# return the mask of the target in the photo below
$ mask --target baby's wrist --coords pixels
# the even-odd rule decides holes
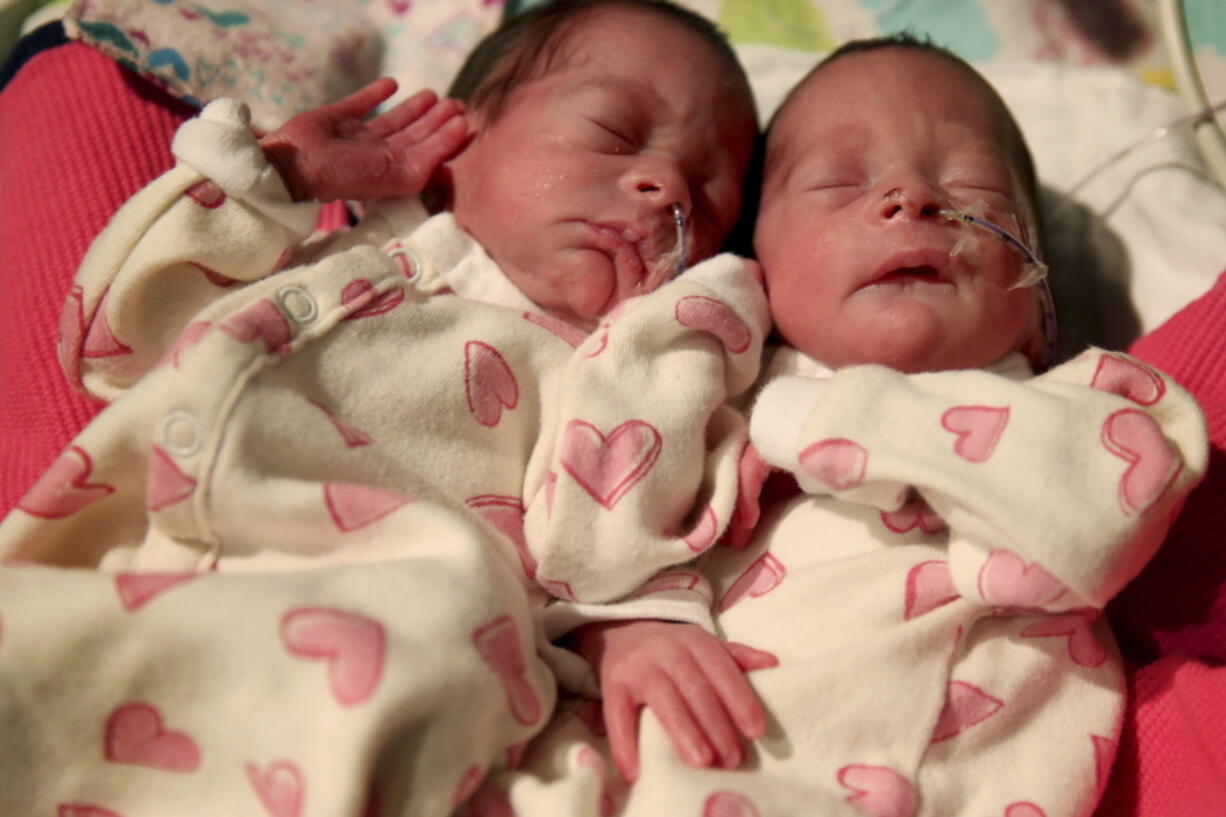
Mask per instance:
[[[276,172],[294,202],[310,201],[316,199],[298,171],[298,151],[296,146],[277,130],[259,139],[260,148],[266,160]]]
[[[828,380],[797,376],[780,376],[768,382],[756,399],[750,414],[750,437],[761,458],[771,465],[791,470],[796,466],[797,445],[803,426],[828,386]]]

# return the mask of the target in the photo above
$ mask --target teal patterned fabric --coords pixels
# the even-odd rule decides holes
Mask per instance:
[[[1226,4],[1219,0],[1185,0],[1185,12],[1189,37],[1192,47],[1201,55],[1202,50],[1212,50],[1213,54],[1226,61]],[[1211,58],[1209,54],[1205,54],[1206,58]]]
[[[1155,0],[898,0],[681,0],[686,5],[719,21],[734,43],[768,45],[824,53],[846,40],[906,31],[925,36],[975,64],[1031,62],[1058,62],[1076,66],[1111,65],[1122,67],[1149,84],[1172,88],[1173,78],[1163,45]],[[1202,79],[1212,99],[1226,99],[1226,0],[1184,0],[1186,25]]]
[[[256,128],[271,130],[296,112],[329,102],[384,74],[397,78],[402,90],[393,101],[424,87],[444,90],[475,43],[503,19],[502,0],[347,0],[343,2],[304,2],[300,0],[78,0],[64,18],[67,36],[90,44],[190,103],[200,105],[223,96],[240,98],[250,106]]]
[[[880,34],[890,34],[903,31],[924,32],[935,42],[969,61],[982,62],[996,57],[1001,47],[1000,35],[993,27],[980,0],[949,0],[939,3],[899,2],[895,0],[860,0],[861,4],[876,15]]]
[[[259,126],[272,127],[293,113],[343,95],[382,72],[396,77],[407,90],[423,87],[444,88],[472,46],[504,17],[550,0],[350,0],[344,3],[306,3],[298,0],[91,0],[77,3],[68,16],[68,34],[88,42],[190,102],[203,103],[219,96],[239,96],[251,104]],[[1086,65],[1112,64],[1124,67],[1149,84],[1171,87],[1173,80],[1162,45],[1154,0],[764,0],[677,0],[718,22],[737,45],[762,44],[821,54],[846,40],[907,30],[927,37],[975,64],[1036,61]],[[1226,100],[1226,0],[1184,0],[1189,37],[1210,98]]]

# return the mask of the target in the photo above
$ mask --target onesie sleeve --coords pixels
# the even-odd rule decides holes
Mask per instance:
[[[545,407],[541,435],[530,462],[525,488],[525,532],[538,584],[572,605],[622,600],[621,610],[587,611],[597,618],[660,617],[709,624],[710,589],[696,572],[668,570],[709,549],[724,532],[736,507],[739,475],[749,440],[744,416],[725,402],[748,389],[757,376],[764,337],[769,328],[768,310],[755,263],[724,254],[703,263],[651,294],[629,301],[577,348],[565,370],[556,405]]]
[[[248,124],[250,115],[244,104],[229,99],[216,101],[178,128],[172,147],[178,163],[124,204],[90,247],[75,278],[61,318],[60,359],[65,372],[77,387],[97,398],[110,401],[156,364],[197,311],[242,283],[264,277],[288,262],[292,248],[308,236],[318,218],[319,204],[292,202],[276,170],[267,162]]]
[[[804,490],[877,507],[886,526],[899,531],[919,519],[926,530],[949,526],[948,562],[952,582],[961,595],[995,608],[1059,611],[1103,607],[1152,557],[1183,499],[1203,474],[1208,454],[1204,419],[1194,399],[1165,375],[1124,354],[1093,349],[1031,381],[1016,381],[978,370],[905,375],[875,365],[840,369],[826,383],[784,377],[766,386],[753,410],[753,437],[766,460],[793,473]]]

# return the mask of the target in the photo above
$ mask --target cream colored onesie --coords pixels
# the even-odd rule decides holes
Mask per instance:
[[[833,374],[791,350],[782,350],[770,369],[789,375],[770,381],[753,408],[752,438],[766,460],[794,474],[805,493],[767,512],[748,550],[713,549],[703,571],[716,588],[717,629],[727,638],[774,652],[781,664],[749,675],[767,710],[769,727],[740,770],[695,770],[682,764],[652,713],[641,719],[641,777],[631,789],[621,784],[603,751],[595,705],[568,705],[525,757],[522,771],[501,776],[477,793],[467,817],[591,817],[612,815],[706,817],[1082,817],[1091,813],[1113,760],[1125,693],[1118,653],[1101,610],[1155,551],[1180,503],[1204,471],[1207,453],[1204,421],[1193,399],[1169,379],[1126,355],[1093,350],[1033,380],[1019,354],[988,370],[905,375],[877,366],[852,367]]]
[[[3,722],[41,713],[24,728],[0,730],[0,813],[70,815],[358,815],[371,778],[383,814],[444,814],[545,721],[553,704],[553,671],[582,687],[586,665],[548,642],[588,617],[649,616],[710,624],[710,586],[653,580],[658,571],[710,549],[734,513],[739,471],[747,440],[744,420],[723,403],[753,383],[768,322],[762,289],[745,263],[729,255],[710,260],[653,294],[629,302],[589,336],[544,315],[509,284],[483,250],[446,213],[429,219],[416,201],[381,209],[338,241],[298,246],[318,208],[292,204],[247,129],[242,108],[223,102],[183,127],[174,147],[182,163],[129,201],[91,248],[64,314],[64,359],[88,390],[115,401],[81,433],[0,526],[0,553],[5,559],[99,569],[111,575],[7,567],[0,601],[1,659],[9,661]],[[34,755],[57,759],[25,767]]]

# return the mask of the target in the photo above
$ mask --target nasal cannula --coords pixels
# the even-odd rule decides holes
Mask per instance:
[[[681,205],[674,202],[671,207],[674,218],[677,245],[675,251],[677,256],[675,276],[683,273],[687,266],[686,220],[684,211]]]

